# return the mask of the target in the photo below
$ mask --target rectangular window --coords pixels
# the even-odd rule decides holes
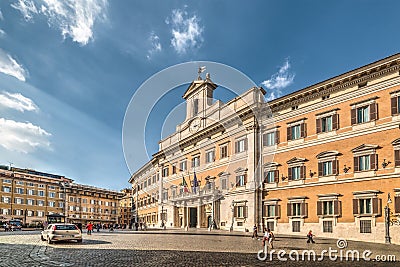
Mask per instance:
[[[16,188],[15,191],[15,193],[20,194],[24,194],[24,189],[22,188]]]
[[[247,139],[245,138],[240,140],[239,140],[235,142],[235,153],[239,153],[243,152],[247,150]]]
[[[55,198],[56,194],[55,192],[49,192],[49,197],[51,198]]]
[[[247,207],[242,205],[238,206],[235,206],[234,213],[234,217],[239,218],[246,218],[247,216]]]
[[[292,216],[299,216],[303,215],[301,213],[301,203],[292,203]]]
[[[172,174],[176,174],[176,164],[173,164],[172,167]],[[149,179],[148,181],[148,185],[150,185],[151,184],[151,180]]]
[[[332,233],[333,231],[333,222],[331,221],[323,221],[323,232],[328,233]]]
[[[240,175],[236,176],[236,186],[245,186],[246,182],[246,175],[242,174],[244,175]]]
[[[321,131],[324,132],[329,132],[333,130],[332,117],[333,116],[328,116],[321,119]]]
[[[169,173],[169,169],[170,168],[167,167],[163,168],[162,173],[162,177],[168,177]]]
[[[267,171],[266,179],[266,183],[275,183],[277,177],[275,177],[275,173],[277,172],[274,171],[269,171],[268,173]]]
[[[291,129],[291,140],[293,140],[300,139],[301,137],[301,132],[300,125],[295,125],[297,126],[292,126]]]
[[[215,150],[209,150],[211,151],[207,151],[206,154],[206,163],[210,163],[215,161]]]
[[[44,195],[44,191],[40,191],[42,190],[38,191],[38,196],[39,196],[43,197]]]
[[[293,167],[291,168],[292,180],[297,180],[301,179],[300,172],[300,168],[299,166],[297,167]]]
[[[323,215],[332,215],[334,214],[333,205],[333,201],[323,201]]]
[[[275,223],[271,221],[267,222],[267,229],[270,229],[271,231],[275,231],[274,227],[275,225]]]
[[[53,201],[49,201],[48,204],[50,207],[55,207],[55,202]]]
[[[33,187],[34,185],[34,183],[30,182],[28,183],[27,181],[27,186]]]
[[[2,202],[5,203],[10,203],[10,197],[2,197]]]
[[[267,217],[275,217],[276,215],[276,206],[274,205],[268,205],[267,208]]]
[[[371,220],[360,220],[360,233],[372,233],[372,227],[371,227],[372,225]]]
[[[184,160],[180,162],[179,165],[180,171],[186,171],[187,169],[187,162],[188,161]]]
[[[221,188],[222,190],[226,190],[227,188],[227,178],[225,177],[223,178],[221,178]]]
[[[196,167],[200,166],[200,156],[198,155],[199,156],[194,156],[192,159],[192,167]]]
[[[370,155],[366,155],[368,156],[360,156],[359,159],[359,171],[364,171],[369,170],[371,169],[370,162]]]
[[[368,199],[359,199],[359,204],[360,214],[372,214],[372,199],[370,198],[366,198]]]
[[[27,212],[27,216],[30,217],[34,216],[34,212],[32,210],[28,210]]]
[[[44,201],[42,200],[37,200],[37,205],[40,206],[44,206]]]
[[[44,217],[44,212],[42,211],[38,211],[37,214],[38,217]]]
[[[357,123],[361,123],[368,122],[370,119],[370,115],[369,117],[370,111],[369,106],[367,106],[363,107],[357,108]]]
[[[395,151],[394,149],[394,155],[395,167],[400,167],[400,150],[396,149]]]
[[[16,181],[16,185],[24,185],[24,182],[22,181]]]
[[[34,205],[34,200],[32,199],[27,199],[27,205]]]
[[[14,203],[17,204],[23,204],[23,199],[21,198],[15,198]]]
[[[300,221],[292,221],[292,232],[300,232]]]
[[[220,156],[221,160],[223,158],[227,158],[228,156],[228,145],[222,145],[224,146],[220,146]]]
[[[3,183],[10,183],[13,181],[9,179],[5,179],[4,178]]]
[[[199,111],[199,101],[198,99],[194,99],[193,102],[193,116],[197,115]]]
[[[322,168],[323,176],[333,175],[331,174],[333,174],[332,165],[332,161],[326,161],[328,162],[323,162],[322,164]]]
[[[266,146],[272,146],[277,144],[277,132],[269,132],[271,133],[267,133],[263,135],[263,145]]]
[[[2,189],[3,192],[7,193],[11,193],[11,187],[3,186]]]
[[[39,184],[38,187],[40,188],[44,188],[44,184]]]

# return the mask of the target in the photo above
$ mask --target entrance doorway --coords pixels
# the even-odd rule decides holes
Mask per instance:
[[[189,208],[189,217],[190,215],[189,223],[189,227],[196,227],[197,225],[197,208]]]
[[[212,216],[210,216],[212,215],[208,216],[207,220],[208,224],[207,223],[207,228],[210,228],[212,225]]]

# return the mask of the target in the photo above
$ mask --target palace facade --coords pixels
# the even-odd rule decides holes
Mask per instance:
[[[216,227],[227,230],[249,231],[256,223],[260,229],[268,227],[278,234],[290,234],[305,236],[310,229],[318,236],[337,237],[368,241],[400,243],[400,227],[398,219],[400,215],[400,54],[396,54],[268,102],[263,101],[265,92],[262,88],[252,88],[227,103],[213,100],[213,92],[217,87],[208,74],[204,80],[200,77],[191,84],[183,96],[186,101],[186,120],[176,127],[176,132],[159,141],[159,150],[150,161],[131,176],[134,200],[134,215],[139,221],[155,227]],[[389,222],[389,236],[386,231],[385,222]]]
[[[34,225],[45,223],[47,215],[57,214],[65,216],[67,222],[80,223],[85,224],[90,221],[94,223],[118,223],[118,211],[119,201],[122,197],[124,193],[111,190],[103,189],[91,186],[74,183],[72,179],[67,178],[63,176],[31,170],[4,166],[0,166],[0,187],[1,191],[0,214],[1,221],[13,219],[18,219],[27,225]]]

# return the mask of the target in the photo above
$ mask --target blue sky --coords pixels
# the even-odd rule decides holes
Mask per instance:
[[[165,68],[179,63],[202,60],[218,62],[234,67],[247,75],[257,84],[267,89],[266,99],[273,99],[339,74],[399,52],[398,13],[400,2],[395,1],[169,1],[52,0],[2,0],[0,4],[0,164],[9,164],[67,176],[80,183],[115,189],[127,188],[130,175],[124,159],[121,137],[125,112],[132,96],[144,81]],[[158,113],[145,140],[150,152],[155,152],[161,132],[162,121],[177,104],[182,103],[181,96],[185,88],[179,87],[166,98],[171,101],[159,101]],[[139,157],[134,161],[138,169],[148,158]],[[219,97],[227,100],[231,95],[220,92]],[[188,81],[197,77],[194,71]]]

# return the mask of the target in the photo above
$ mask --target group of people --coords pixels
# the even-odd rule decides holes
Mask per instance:
[[[262,246],[265,247],[268,243],[268,245],[272,250],[273,248],[273,243],[275,239],[275,237],[272,231],[269,228],[265,229],[264,227],[264,235],[262,239]],[[307,235],[307,243],[315,243],[314,239],[312,238],[316,236],[312,233],[312,229],[311,231],[310,229]],[[258,233],[257,229],[258,231],[257,225],[254,225],[253,228],[253,232],[252,239],[256,239],[259,240]]]

